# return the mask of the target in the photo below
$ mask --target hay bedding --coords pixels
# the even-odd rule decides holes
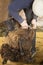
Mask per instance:
[[[6,43],[2,44],[1,51],[1,56],[3,59],[3,63],[7,63],[7,60],[14,61],[30,61],[28,60],[31,56],[31,52],[30,51],[32,47],[32,42],[34,35],[34,30],[30,29],[31,28],[26,29],[22,29],[19,27],[16,28],[16,29],[8,34],[6,38],[8,38],[9,43],[4,44]],[[17,23],[16,27],[18,25]],[[23,54],[24,55],[21,54],[22,52]]]

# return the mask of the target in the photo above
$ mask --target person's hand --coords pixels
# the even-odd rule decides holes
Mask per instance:
[[[35,19],[34,18],[31,22],[32,28],[35,29],[36,29],[37,25],[37,23]]]
[[[20,25],[21,25],[22,29],[28,29],[28,25],[25,19]]]

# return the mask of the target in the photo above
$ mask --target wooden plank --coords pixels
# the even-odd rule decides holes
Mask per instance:
[[[0,22],[1,22],[7,19],[8,15],[8,5],[10,1],[11,0],[0,0]]]

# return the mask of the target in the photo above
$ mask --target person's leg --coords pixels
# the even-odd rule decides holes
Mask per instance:
[[[34,57],[36,53],[36,30],[34,30],[34,34],[35,32],[34,37],[32,41],[32,50],[31,48],[32,56],[30,57]]]
[[[32,23],[34,27],[33,26],[34,30],[34,34],[35,32],[34,37],[32,41],[32,47],[31,51],[32,53],[32,57],[34,57],[36,53],[36,29],[37,23],[36,25],[37,20],[37,16],[33,14],[33,18],[31,22]]]
[[[25,13],[26,15],[28,24],[30,25],[33,18],[36,19],[37,19],[37,16],[34,15],[31,8],[29,9],[30,8],[26,9]],[[34,30],[35,34],[34,37],[32,41],[32,48],[31,50],[32,54],[32,58],[35,54],[36,52],[36,46],[35,48],[36,44],[36,29]]]
[[[26,15],[28,25],[32,24],[31,23],[32,18],[33,20],[33,13],[31,8],[29,9],[30,8],[24,10]]]
[[[22,16],[19,16],[19,12],[18,11],[19,5],[17,9],[16,5],[18,4],[15,5],[16,2],[14,0],[14,4],[12,1],[9,5],[8,8],[8,19],[12,17],[16,20],[19,20],[17,21],[21,22],[24,20],[20,17]],[[11,24],[12,20],[12,18],[11,20],[7,20],[6,23],[8,30],[11,31],[14,29],[12,23]],[[16,0],[16,1],[17,1],[18,0]]]

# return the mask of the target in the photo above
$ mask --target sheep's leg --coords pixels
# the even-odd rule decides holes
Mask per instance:
[[[20,53],[23,57],[24,54],[22,46],[22,39],[20,39],[18,44],[19,44]]]
[[[27,52],[29,52],[27,56],[27,63],[33,63],[34,60],[33,59],[31,56],[31,52],[29,51]]]

